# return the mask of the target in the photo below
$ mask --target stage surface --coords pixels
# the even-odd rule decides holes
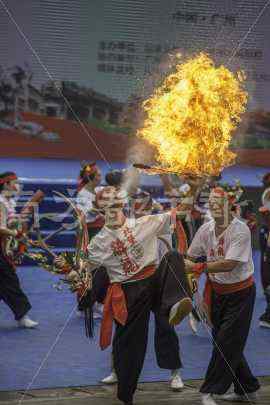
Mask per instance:
[[[24,267],[17,270],[24,289],[27,292],[33,307],[30,315],[41,323],[37,330],[22,330],[17,328],[10,311],[2,301],[0,305],[1,316],[0,323],[1,362],[0,373],[0,391],[29,389],[95,385],[110,372],[110,349],[102,352],[98,345],[100,323],[96,322],[95,336],[94,340],[87,339],[84,330],[84,321],[76,316],[76,306],[75,297],[68,290],[58,291],[52,287],[57,278],[35,267]],[[198,336],[193,335],[186,320],[176,329],[180,339],[181,353],[184,364],[182,374],[184,379],[194,379],[203,378],[211,354],[211,341],[210,332],[201,324]],[[254,257],[256,265],[257,293],[256,306],[251,330],[247,345],[246,354],[252,368],[257,376],[270,375],[270,354],[269,350],[270,330],[259,328],[258,319],[265,307],[265,303],[260,283],[258,271],[259,267],[259,255],[256,251]],[[166,381],[170,375],[167,371],[159,369],[156,362],[153,346],[154,323],[151,321],[147,355],[141,378],[142,382]]]

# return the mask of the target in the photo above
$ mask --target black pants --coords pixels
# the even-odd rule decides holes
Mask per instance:
[[[155,313],[155,336],[154,340],[156,357],[158,366],[163,369],[174,370],[181,368],[182,364],[180,357],[179,339],[175,331],[174,327],[169,324],[167,316],[165,316],[159,313]],[[93,278],[92,289],[88,293],[86,299],[91,306],[93,306],[95,302],[103,303],[105,299],[108,286],[110,283],[105,267],[101,267],[93,272]],[[80,304],[82,308],[84,304]]]
[[[158,318],[160,323],[158,325],[162,327],[166,324],[166,330],[172,330],[168,324],[168,317],[170,308],[177,302],[189,294],[189,286],[185,275],[183,259],[177,252],[170,252],[164,256],[159,267],[156,271],[154,275],[144,280],[128,283],[122,285],[126,297],[128,312],[128,317],[125,327],[117,323],[113,343],[113,353],[114,365],[118,380],[118,398],[124,402],[128,402],[132,400],[143,365],[147,346],[149,320],[151,310]],[[169,353],[168,359],[165,359],[166,355],[160,357],[160,366],[166,368],[178,368],[180,364],[180,359],[175,361]],[[156,339],[156,349],[163,351],[165,340],[170,341],[164,329],[164,341],[160,338]],[[167,354],[171,347],[167,347]]]
[[[181,368],[182,364],[180,356],[180,352],[179,341],[178,337],[173,326],[170,325],[168,321],[168,316],[158,312],[154,312],[155,320],[155,333],[154,337],[155,351],[157,363],[160,368],[170,370],[175,370]]]
[[[259,389],[259,382],[253,375],[243,354],[250,327],[256,295],[256,288],[254,284],[252,287],[243,290],[232,294],[224,295],[218,295],[214,293],[212,303],[213,341],[214,346],[211,359],[208,368],[205,379],[200,391],[203,393],[209,393],[223,395],[230,387],[234,383],[234,389],[236,393],[241,395],[254,392]]]
[[[31,305],[29,302],[27,297],[22,290],[20,284],[19,279],[17,275],[12,267],[5,259],[1,254],[0,256],[0,300],[2,300],[7,304],[14,314],[16,320],[20,319],[31,309]]]
[[[265,250],[261,250],[261,279],[262,285],[264,292],[270,285],[270,250],[269,248]]]
[[[266,249],[261,249],[261,279],[265,297],[266,301],[266,308],[264,313],[260,318],[260,320],[270,322],[270,251],[269,247],[264,248]]]

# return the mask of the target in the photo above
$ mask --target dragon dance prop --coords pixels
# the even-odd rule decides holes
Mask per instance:
[[[138,168],[149,174],[168,174],[173,173],[197,176],[205,176],[218,175],[225,167],[230,165],[234,162],[235,154],[229,150],[232,135],[241,120],[241,116],[245,111],[247,100],[247,93],[243,88],[245,77],[244,72],[233,73],[224,66],[216,67],[212,59],[202,52],[195,57],[188,60],[184,63],[176,65],[174,71],[167,76],[161,86],[156,89],[151,97],[142,103],[146,117],[141,128],[137,132],[137,136],[144,139],[156,149],[156,160],[160,166]]]

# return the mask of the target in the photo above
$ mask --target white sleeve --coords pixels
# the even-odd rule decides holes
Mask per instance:
[[[150,231],[154,235],[159,236],[163,235],[167,235],[171,233],[170,224],[171,226],[171,214],[170,212],[166,212],[166,213],[154,215],[148,215],[140,218],[136,221],[142,221],[140,222],[145,223],[145,225]]]
[[[238,261],[242,263],[247,263],[249,260],[251,252],[251,234],[249,229],[246,230],[248,231],[239,233],[233,235],[230,245],[225,257],[225,260],[233,260]]]
[[[93,206],[92,200],[88,197],[84,195],[80,195],[80,193],[79,193],[76,199],[76,204],[78,209],[79,209],[86,215],[92,210]]]
[[[97,242],[95,236],[90,242],[87,248],[88,254],[88,258],[89,262],[97,265],[100,266],[103,264],[104,250],[101,249],[100,245],[101,244]]]
[[[198,258],[202,256],[206,256],[207,254],[204,241],[202,236],[202,232],[200,228],[195,235],[193,239],[189,248],[188,247],[187,255],[194,258]]]

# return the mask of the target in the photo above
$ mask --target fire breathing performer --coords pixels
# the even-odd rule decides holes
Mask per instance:
[[[213,351],[204,382],[200,390],[202,394],[202,405],[215,405],[213,394],[222,395],[222,399],[230,401],[250,402],[256,398],[256,392],[259,388],[259,382],[253,375],[244,355],[244,351],[250,327],[254,307],[256,291],[253,275],[254,267],[252,259],[251,236],[250,229],[243,221],[232,215],[232,205],[227,192],[220,187],[212,190],[209,199],[209,203],[212,219],[200,227],[193,240],[188,250],[188,255],[193,261],[206,256],[206,261],[202,263],[200,268],[190,261],[186,260],[186,270],[199,274],[203,271],[207,276],[207,281],[205,299],[208,306],[213,327]],[[225,395],[232,383],[234,387],[234,393]]]
[[[171,217],[170,213],[146,216],[136,219],[126,217],[123,210],[123,196],[115,187],[105,187],[97,196],[97,204],[99,208],[105,211],[105,225],[102,229],[91,241],[88,248],[88,262],[92,270],[104,265],[110,278],[110,285],[108,289],[104,305],[104,313],[101,328],[100,345],[103,350],[110,345],[112,332],[113,320],[117,323],[113,343],[113,353],[114,365],[118,380],[118,398],[125,404],[131,405],[146,353],[150,312],[158,313],[164,320],[172,325],[178,324],[192,309],[192,302],[190,296],[188,283],[185,275],[183,258],[176,252],[171,252],[166,255],[159,266],[157,259],[157,246],[158,236],[169,232]],[[67,265],[62,258],[58,258],[55,263],[59,268]]]
[[[16,239],[19,243],[24,237],[23,232],[20,230],[15,228],[16,219],[17,221],[15,196],[17,196],[20,190],[17,175],[13,172],[7,172],[0,174],[0,300],[2,300],[6,303],[13,313],[19,327],[28,328],[34,328],[38,326],[38,322],[32,321],[28,315],[31,308],[31,305],[26,295],[22,290],[19,279],[16,273],[16,264],[8,246],[9,246],[10,239]]]
[[[180,355],[179,339],[173,326],[162,316],[158,313],[155,313],[155,350],[157,362],[160,368],[170,370],[171,374],[170,379],[170,386],[173,391],[180,391],[185,387],[181,377],[180,370],[182,366]],[[139,176],[133,168],[126,171],[115,170],[108,173],[105,178],[107,183],[120,189],[122,185],[127,183],[125,180],[129,174],[133,178],[129,182],[127,197],[127,206],[128,216],[132,218],[139,218],[143,216],[160,213],[164,211],[162,205],[155,201],[149,193],[139,188]],[[172,251],[172,235],[169,233],[158,240],[158,264],[160,264],[168,249]],[[117,376],[112,361],[112,367],[111,374],[103,379],[101,383],[110,384],[117,383]]]

